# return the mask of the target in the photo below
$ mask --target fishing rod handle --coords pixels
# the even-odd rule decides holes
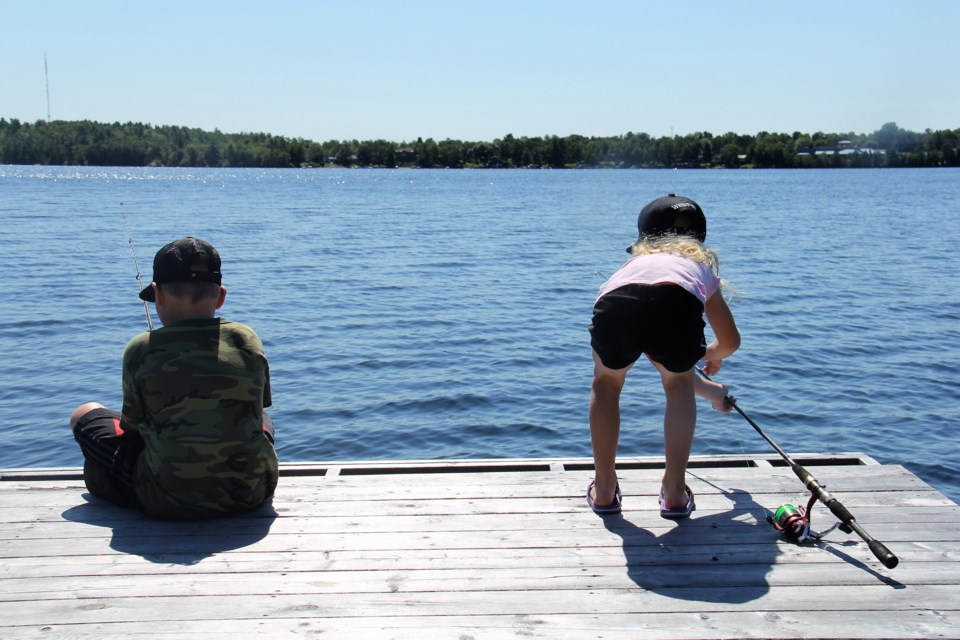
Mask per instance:
[[[883,543],[872,538],[868,543],[868,546],[876,558],[888,569],[892,569],[898,566],[899,560],[896,555],[891,552]]]
[[[855,521],[854,517],[844,505],[837,499],[825,492],[826,496],[826,500],[824,497],[818,497],[830,510],[833,515],[844,524],[848,524]]]
[[[854,517],[842,503],[831,495],[824,489],[820,488],[822,494],[819,498],[829,509],[833,515],[839,519],[842,524],[857,533],[861,538],[867,542],[868,547],[877,559],[888,569],[894,569],[899,563],[899,559],[881,542],[873,538],[857,523]]]
[[[892,569],[898,566],[899,562],[898,557],[894,554],[881,542],[873,538],[854,520],[853,519],[844,523],[860,536],[867,543],[870,550],[879,561],[888,569]]]

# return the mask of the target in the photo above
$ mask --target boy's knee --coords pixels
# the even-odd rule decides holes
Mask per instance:
[[[72,431],[76,425],[84,415],[95,409],[105,409],[104,405],[94,402],[89,402],[81,405],[75,409],[71,415],[70,422],[70,427]]]

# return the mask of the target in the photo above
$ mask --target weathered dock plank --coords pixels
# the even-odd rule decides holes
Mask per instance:
[[[592,471],[588,460],[392,461],[285,465],[274,504],[242,517],[202,522],[157,522],[88,497],[76,469],[0,470],[0,638],[169,637],[324,636],[351,638],[749,638],[939,638],[960,636],[960,507],[901,467],[881,465],[856,453],[796,456],[854,513],[859,523],[901,558],[897,569],[885,569],[856,535],[835,531],[821,541],[798,545],[782,538],[765,520],[769,511],[786,502],[805,502],[804,489],[791,471],[769,456],[695,458],[688,477],[699,505],[691,520],[677,523],[659,518],[656,499],[663,459],[626,459],[619,472],[625,496],[623,516],[599,518],[586,508],[583,493]],[[833,517],[819,504],[812,513],[814,530],[832,525]]]
[[[544,638],[554,640],[622,640],[626,638],[656,638],[666,640],[729,638],[756,638],[775,639],[810,638],[810,612],[789,612],[777,613],[758,612],[656,613],[581,616],[560,614],[505,616],[437,616],[427,632],[421,621],[407,616],[399,617],[283,618],[218,621],[169,621],[160,626],[154,623],[115,623],[79,625],[68,636],[77,640],[93,640],[104,637],[194,638],[199,636],[207,640],[234,640],[252,637],[321,637],[363,639],[429,640],[441,638],[497,640],[523,638]],[[905,618],[901,612],[870,611],[871,624],[888,630],[890,638],[917,637],[938,637],[944,626],[960,627],[960,618],[953,610],[942,613],[919,611]],[[848,612],[817,611],[818,625],[832,629],[830,639],[863,639],[863,626]],[[22,637],[49,638],[53,628]]]

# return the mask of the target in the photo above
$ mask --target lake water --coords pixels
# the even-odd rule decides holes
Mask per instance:
[[[592,368],[587,327],[596,289],[627,258],[624,249],[635,236],[636,213],[646,201],[671,191],[693,197],[705,208],[709,226],[708,243],[719,250],[723,275],[738,291],[732,305],[744,343],[716,378],[729,385],[745,411],[787,452],[861,451],[885,463],[899,463],[960,502],[958,347],[960,343],[959,170],[688,171],[392,170],[230,170],[0,166],[0,425],[0,467],[81,465],[82,457],[66,426],[70,411],[85,400],[120,405],[120,356],[129,337],[146,328],[124,214],[147,281],[156,249],[179,236],[196,234],[219,247],[229,294],[222,315],[250,324],[263,339],[271,365],[279,454],[282,461],[590,456],[587,407]],[[623,402],[622,455],[662,455],[662,393],[652,368],[638,365],[630,375]],[[693,454],[771,453],[768,446],[737,414],[719,415],[703,404]]]

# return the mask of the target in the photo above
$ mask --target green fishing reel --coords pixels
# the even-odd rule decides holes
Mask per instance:
[[[810,525],[810,512],[817,499],[815,495],[811,495],[806,507],[798,506],[789,503],[779,506],[772,516],[767,515],[767,521],[788,539],[801,543],[809,539],[818,540],[842,524],[838,521],[828,529],[821,532],[813,531]]]
[[[789,503],[779,506],[773,516],[768,515],[767,520],[780,532],[787,538],[801,542],[809,536],[810,530],[810,523],[809,518],[805,510],[801,507]]]

